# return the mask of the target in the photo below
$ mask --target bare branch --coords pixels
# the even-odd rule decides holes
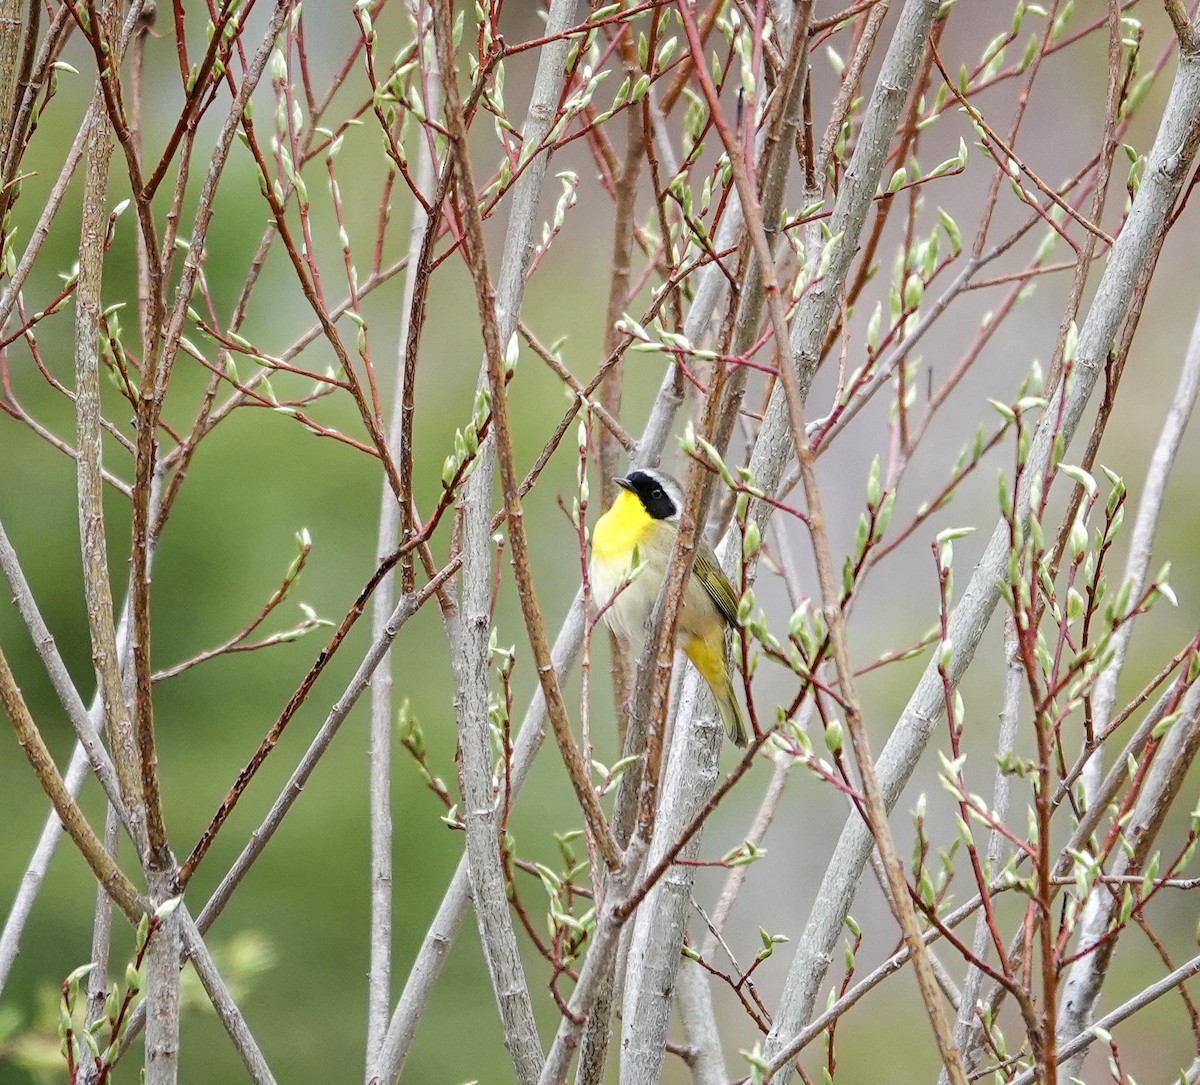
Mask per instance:
[[[368,976],[368,1013],[365,1070],[368,1077],[381,1053],[387,1029],[391,993],[392,883],[391,757],[393,718],[392,658],[387,655],[371,681],[371,717],[369,748],[371,845],[371,955]],[[415,364],[407,349],[419,258],[430,218],[420,201],[414,201],[401,309],[401,323],[398,336],[399,352],[389,444],[393,457],[404,466],[404,454],[402,449],[404,400],[408,372]],[[376,557],[377,565],[396,550],[401,533],[402,507],[385,479],[382,488]],[[380,637],[395,600],[394,577],[389,575],[381,582],[372,604],[372,635]],[[434,162],[427,142],[420,140],[415,182],[421,191],[431,193],[434,182]],[[425,108],[436,116],[440,107],[439,73],[435,65],[429,72],[430,93]],[[430,60],[436,65],[436,50]]]
[[[1198,46],[1196,30],[1191,21],[1186,8],[1182,0],[1163,0],[1165,10],[1171,22],[1178,40],[1181,52],[1186,53],[1194,52]]]
[[[181,904],[179,911],[182,915],[182,941],[184,952],[192,964],[216,1012],[232,1041],[254,1085],[274,1085],[275,1080],[261,1051],[216,967],[192,918]]]
[[[77,482],[85,593],[94,664],[104,706],[104,717],[121,792],[125,819],[133,828],[135,845],[141,854],[146,846],[145,813],[141,797],[140,757],[122,683],[116,638],[103,509],[100,383],[98,349],[104,243],[108,220],[106,205],[109,161],[112,145],[100,91],[96,92],[85,123],[87,154],[84,207],[81,231],[79,284],[76,293],[75,352],[76,376]]]

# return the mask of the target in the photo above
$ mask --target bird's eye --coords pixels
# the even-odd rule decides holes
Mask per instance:
[[[651,495],[652,499],[659,499],[663,497],[664,493],[661,488],[657,488],[653,490]]]

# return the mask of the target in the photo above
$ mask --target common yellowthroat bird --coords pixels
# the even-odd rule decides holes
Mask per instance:
[[[643,638],[643,624],[662,586],[678,530],[678,518],[683,505],[682,489],[674,479],[659,471],[641,469],[614,480],[622,488],[612,505],[598,520],[593,531],[589,578],[598,606],[610,605],[604,612],[605,621],[616,634],[639,648]],[[678,619],[678,643],[711,690],[728,736],[739,747],[747,746],[748,730],[735,695],[732,678],[731,633],[737,622],[737,592],[721,569],[711,546],[704,539],[696,539],[693,567],[686,587]]]

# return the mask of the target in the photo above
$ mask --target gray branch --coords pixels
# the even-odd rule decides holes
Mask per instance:
[[[368,1073],[380,1054],[387,1027],[390,1000],[393,885],[391,795],[392,732],[394,716],[392,667],[389,653],[375,673],[371,685],[370,726],[368,750],[371,839],[370,899],[371,907],[367,1035],[365,1068]],[[407,357],[406,351],[422,241],[429,217],[420,201],[414,201],[404,284],[400,306],[399,350],[391,425],[387,442],[394,458],[399,458],[406,368],[416,361]],[[376,557],[379,563],[396,550],[399,541],[400,506],[386,476],[383,480]],[[378,638],[394,605],[395,575],[390,572],[379,585],[372,603],[372,633]],[[416,183],[423,193],[431,195],[434,185],[434,163],[428,143],[423,139],[417,141]],[[435,51],[430,51],[427,112],[436,116],[441,105]]]
[[[544,1057],[509,909],[499,851],[498,826],[492,786],[490,730],[488,716],[488,648],[491,566],[490,522],[495,460],[495,435],[490,433],[479,449],[474,470],[465,486],[462,501],[462,587],[460,613],[448,617],[445,624],[452,650],[467,836],[467,859],[478,926],[508,1048],[520,1083],[532,1085],[543,1068]],[[512,206],[499,269],[495,300],[495,316],[500,343],[505,345],[516,331],[527,271],[534,251],[534,232],[548,161],[547,154],[537,154],[512,186]],[[538,149],[550,131],[562,89],[569,39],[562,36],[541,51],[522,135],[523,146]],[[575,22],[577,0],[555,0],[548,15],[547,35],[559,34]],[[451,46],[445,44],[443,77],[453,78],[453,66],[445,61]],[[480,385],[488,383],[486,359],[480,375]]]
[[[9,585],[17,610],[25,624],[58,699],[75,731],[86,761],[90,764],[110,802],[121,806],[120,794],[114,766],[98,732],[102,717],[102,703],[98,697],[89,714],[73,682],[53,636],[45,622],[15,551],[0,522],[0,569]],[[123,662],[127,653],[126,616],[123,612],[116,638],[118,651]],[[4,971],[0,964],[0,988],[2,988]]]
[[[1013,775],[1005,772],[1001,766],[1015,746],[1023,672],[1018,656],[1015,629],[1010,616],[1005,641],[1005,668],[1000,726],[996,741],[998,762],[994,776],[992,809],[998,823],[1003,823],[1007,816]],[[964,979],[955,1026],[955,1042],[961,1052],[965,1068],[969,1073],[973,1071],[977,1049],[973,1043],[976,1004],[983,981],[983,972],[977,965],[971,964]],[[985,871],[998,870],[1008,846],[1000,831],[993,828],[988,836]],[[972,953],[976,959],[982,959],[987,951],[990,938],[986,912],[982,910],[977,917],[972,939]],[[939,1075],[939,1085],[947,1085],[948,1073],[943,1069]]]
[[[123,809],[115,768],[99,734],[103,716],[103,701],[98,690],[89,710],[85,707],[40,610],[12,545],[0,522],[0,569],[8,583],[17,610],[25,624],[66,715],[77,735],[77,741],[64,777],[64,784],[73,796],[77,795],[90,764],[112,808]],[[57,814],[52,808],[28,864],[0,937],[0,993],[3,989],[20,947],[20,939],[64,827]],[[129,599],[127,595],[116,632],[117,649],[122,667],[128,662]]]
[[[63,833],[63,825],[56,811],[52,807],[40,836],[20,881],[0,938],[0,993],[2,993],[13,965],[20,951],[21,937],[43,883],[57,844]],[[64,777],[64,784],[71,796],[76,796],[87,773],[88,759],[81,743],[76,743]]]
[[[181,919],[182,944],[216,1012],[240,1057],[254,1085],[275,1085],[275,1079],[259,1047],[217,969],[213,960],[193,919],[182,904],[177,912]]]
[[[544,1056],[513,925],[500,857],[499,822],[494,798],[489,713],[489,649],[492,548],[490,541],[491,498],[493,486],[492,457],[484,456],[467,482],[462,502],[462,564],[459,612],[446,620],[454,682],[469,873],[474,908],[488,970],[501,1016],[505,1041],[521,1085],[534,1085],[543,1067]]]

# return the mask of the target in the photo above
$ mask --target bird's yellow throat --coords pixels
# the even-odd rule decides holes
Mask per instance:
[[[654,522],[639,498],[626,490],[622,490],[608,511],[599,518],[593,531],[592,544],[594,557],[606,563],[621,562],[631,565],[633,551]]]

